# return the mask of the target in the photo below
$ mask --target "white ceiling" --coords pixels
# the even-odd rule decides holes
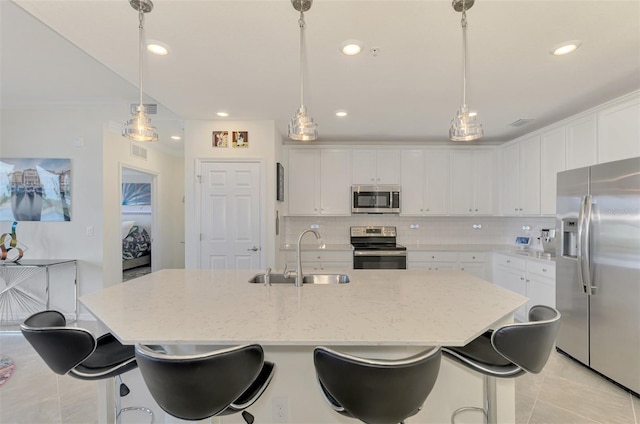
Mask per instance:
[[[449,0],[317,0],[305,15],[307,44],[305,104],[319,126],[320,141],[446,142],[450,121],[461,102],[462,43],[459,13],[454,11]],[[468,14],[468,105],[477,111],[486,131],[482,143],[501,143],[631,91],[640,89],[640,1],[478,0]],[[229,120],[275,120],[278,131],[286,138],[286,126],[299,105],[299,41],[298,14],[288,0],[154,0],[155,8],[146,18],[146,37],[168,44],[171,53],[166,57],[148,56],[145,67],[145,100],[160,103],[159,115],[151,118],[164,139],[181,128],[182,120],[201,119],[216,120],[218,110],[230,112]],[[137,14],[125,0],[2,0],[2,107],[43,103],[137,102],[138,79]],[[548,53],[555,44],[578,38],[583,45],[571,55],[556,58]],[[339,53],[340,44],[349,38],[364,41],[365,51],[352,58]],[[518,128],[509,125],[517,119],[535,118],[534,123]],[[348,117],[340,119],[334,115],[337,110],[348,110]],[[128,111],[123,111],[122,121],[128,119]],[[379,48],[375,58],[369,50]]]

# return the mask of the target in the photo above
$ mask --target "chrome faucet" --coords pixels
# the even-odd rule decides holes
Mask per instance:
[[[267,267],[264,276],[264,284],[265,286],[269,286],[271,285],[270,280],[271,268],[269,267]]]
[[[298,239],[296,250],[296,271],[286,271],[286,277],[288,278],[295,275],[295,279],[294,283],[295,287],[302,287],[304,277],[302,269],[301,258],[301,243],[303,236],[307,233],[312,232],[316,237],[316,239],[320,239],[321,237],[319,232],[314,229],[307,229],[301,233]]]

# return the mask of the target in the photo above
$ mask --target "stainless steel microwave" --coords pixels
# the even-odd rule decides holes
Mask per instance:
[[[351,210],[353,214],[382,214],[386,213],[393,214],[400,214],[400,206],[401,190],[399,185],[352,185],[352,206]]]

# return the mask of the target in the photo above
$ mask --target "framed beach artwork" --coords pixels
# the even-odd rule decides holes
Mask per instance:
[[[122,183],[122,214],[133,214],[138,213],[147,214],[151,213],[151,183]]]
[[[233,135],[232,147],[246,148],[249,147],[248,131],[235,131],[234,130]]]
[[[0,163],[0,221],[71,221],[71,159],[37,158],[1,158]]]

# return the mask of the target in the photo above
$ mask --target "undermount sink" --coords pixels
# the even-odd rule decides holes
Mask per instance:
[[[303,284],[345,284],[350,282],[349,276],[344,274],[309,274],[304,276],[303,280]],[[270,284],[289,284],[294,285],[294,277],[286,277],[282,274],[270,274]],[[248,283],[264,284],[265,280],[265,274],[257,274],[250,279]]]

